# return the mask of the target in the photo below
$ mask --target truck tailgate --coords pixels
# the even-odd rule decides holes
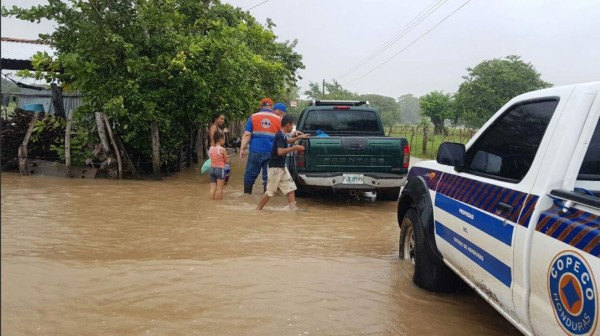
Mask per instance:
[[[402,138],[378,137],[313,137],[305,141],[306,150],[305,157],[305,171],[310,172],[365,172],[402,173],[403,159],[403,147],[407,140]]]

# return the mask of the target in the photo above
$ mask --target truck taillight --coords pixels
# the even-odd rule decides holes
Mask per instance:
[[[407,168],[409,167],[410,159],[410,149],[409,144],[404,144],[403,149],[403,168]]]
[[[299,144],[305,147],[305,150],[301,152],[296,151],[296,167],[300,168],[304,168],[305,166],[305,155],[307,144],[307,142],[303,140]]]

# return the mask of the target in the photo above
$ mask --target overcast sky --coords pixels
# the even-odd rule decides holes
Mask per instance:
[[[420,96],[434,90],[455,93],[467,72],[465,68],[474,66],[486,59],[499,58],[513,54],[521,56],[524,61],[531,62],[542,75],[542,79],[557,85],[600,80],[600,0],[439,0],[266,0],[224,0],[232,5],[247,9],[257,6],[249,11],[263,24],[270,17],[277,26],[274,30],[281,40],[299,40],[296,51],[302,54],[306,68],[300,72],[303,79],[300,83],[304,91],[310,82],[338,80],[345,88],[357,93],[373,93],[396,97],[409,93]],[[38,33],[52,31],[51,23],[35,24],[2,17],[2,37],[36,38]],[[18,5],[24,7],[46,2],[41,0],[2,0],[4,6]],[[394,39],[395,43],[369,62],[363,62]],[[419,23],[411,25],[423,13],[431,13]]]

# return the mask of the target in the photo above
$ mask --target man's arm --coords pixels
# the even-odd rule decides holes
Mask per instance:
[[[215,145],[214,139],[214,135],[216,132],[217,126],[214,124],[210,126],[209,131],[209,142],[211,147]]]
[[[295,146],[283,148],[279,147],[277,149],[277,154],[280,156],[284,156],[294,151],[304,151],[305,148],[303,146],[299,145],[293,145]]]
[[[251,133],[247,131],[245,131],[242,137],[240,148],[240,158],[243,159],[245,158],[246,147],[248,146],[251,136]]]
[[[299,134],[294,137],[292,137],[288,138],[287,142],[290,144],[291,144],[301,139],[305,139],[309,138],[309,134],[307,134],[301,133],[303,134]],[[300,133],[302,132],[296,131]]]

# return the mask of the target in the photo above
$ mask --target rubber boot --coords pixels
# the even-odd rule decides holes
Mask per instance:
[[[252,194],[252,189],[253,185],[251,184],[244,184],[244,193],[247,194]]]

